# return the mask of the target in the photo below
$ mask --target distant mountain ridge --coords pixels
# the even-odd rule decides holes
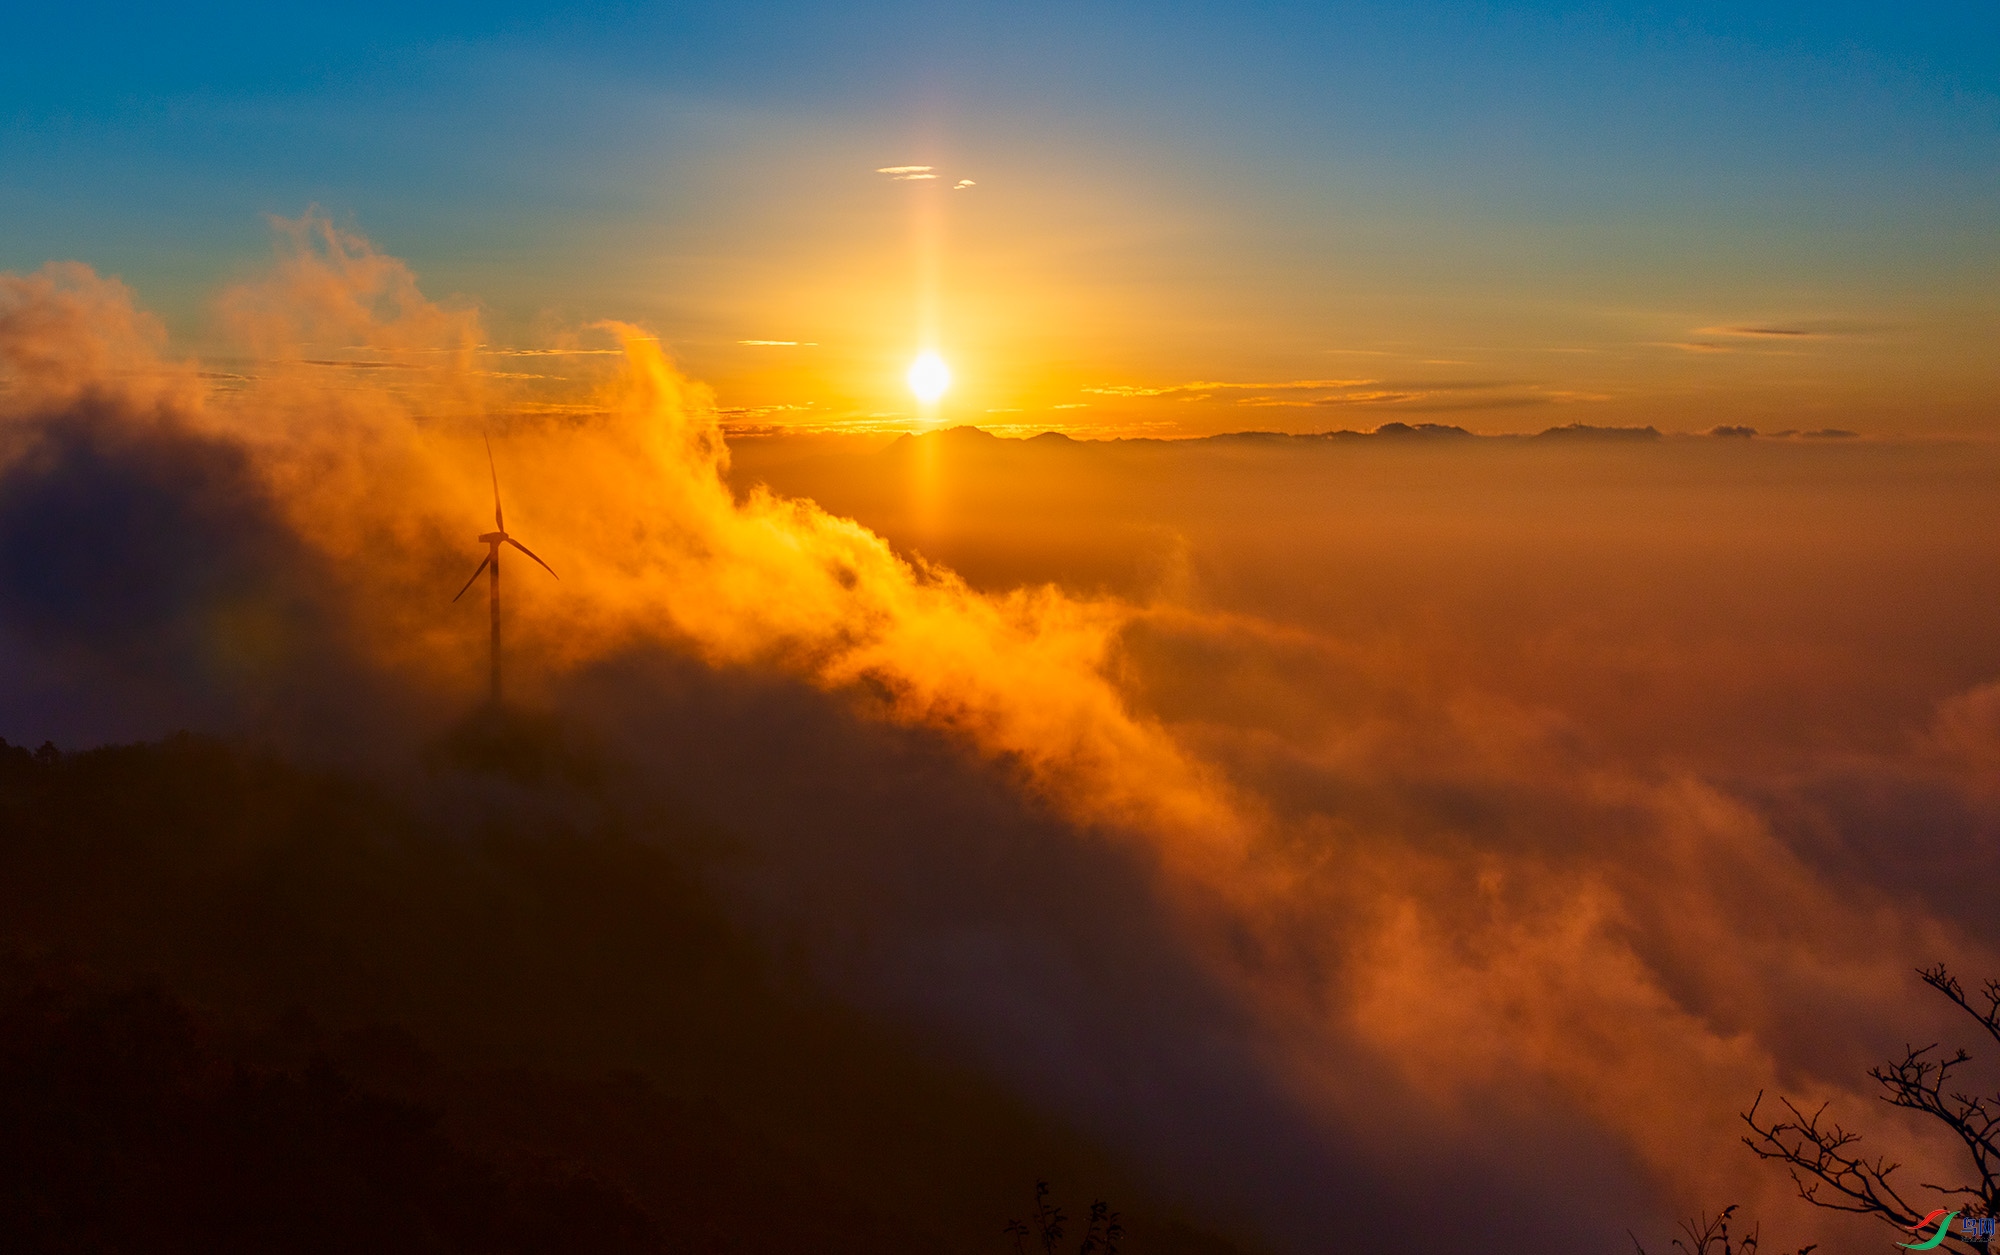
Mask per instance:
[[[1060,431],[1046,431],[1027,437],[1002,436],[975,425],[960,425],[927,432],[902,434],[887,447],[892,450],[912,442],[932,441],[961,446],[1005,442],[1044,447],[1102,445],[1125,446],[1313,446],[1344,443],[1449,444],[1493,443],[1636,444],[1695,439],[1777,439],[1836,440],[1857,438],[1861,433],[1846,429],[1784,430],[1766,434],[1744,425],[1720,425],[1697,434],[1666,434],[1653,426],[1594,425],[1578,422],[1550,427],[1533,434],[1475,432],[1457,425],[1426,422],[1411,424],[1393,420],[1370,430],[1339,429],[1308,434],[1250,430],[1191,437],[1139,437],[1077,438]]]

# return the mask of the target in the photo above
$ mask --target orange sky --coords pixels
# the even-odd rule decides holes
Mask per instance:
[[[1837,427],[1879,432],[1986,432],[2000,387],[1983,266],[1913,290],[1830,288],[1699,260],[1705,283],[1551,270],[1539,283],[1498,234],[1485,243],[1499,258],[1486,268],[1404,282],[1407,259],[1360,250],[1326,271],[1227,230],[1240,205],[1167,203],[1119,185],[1077,190],[991,178],[955,191],[946,180],[968,166],[939,165],[935,182],[845,180],[843,212],[811,220],[775,210],[769,252],[718,274],[691,275],[670,263],[668,285],[726,293],[722,322],[775,345],[668,339],[689,370],[714,383],[734,425],[907,429],[921,419],[900,380],[914,345],[935,336],[959,381],[934,421],[1018,432],[1060,430],[1079,435],[1194,435],[1237,430],[1367,430],[1387,421],[1453,423],[1480,432],[1530,432],[1574,422],[1694,431],[1740,423],[1771,431]],[[1309,248],[1331,248],[1330,225]]]
[[[1527,433],[1565,424],[1652,425],[1671,433],[1745,424],[1769,432],[1839,428],[1873,434],[1991,434],[2000,386],[1991,262],[1940,237],[1905,268],[1819,264],[1817,236],[1764,251],[1739,233],[1705,255],[1680,223],[1633,220],[1615,231],[1629,251],[1612,258],[1596,229],[1514,231],[1426,206],[1397,222],[1378,209],[1299,221],[1279,206],[1070,153],[1047,166],[936,155],[933,142],[885,148],[886,175],[847,145],[841,163],[756,131],[736,137],[760,157],[734,150],[686,176],[719,192],[678,230],[701,243],[691,251],[622,227],[579,262],[581,291],[652,328],[682,368],[713,386],[731,430],[900,431],[966,423],[1009,433],[1182,436],[1246,430],[1310,432],[1436,421],[1484,433]],[[478,291],[496,347],[529,347],[565,332],[594,348],[579,295],[527,316],[523,274],[442,258],[429,285]],[[930,344],[950,362],[955,385],[935,411],[922,411],[903,383],[909,361]],[[785,194],[781,181],[804,168],[820,190],[807,198]],[[1443,233],[1443,256],[1426,258],[1426,233]]]

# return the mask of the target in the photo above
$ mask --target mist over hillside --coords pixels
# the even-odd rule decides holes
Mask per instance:
[[[430,302],[403,265],[320,218],[281,228],[274,265],[221,298],[245,366],[225,379],[177,356],[123,286],[76,265],[0,280],[0,736],[62,752],[5,756],[8,1027],[23,1130],[60,1119],[41,1099],[72,1053],[101,1122],[74,1131],[78,1216],[206,1234],[226,1208],[144,1165],[204,1164],[226,1177],[334,1128],[422,1167],[423,1190],[332,1157],[382,1220],[448,1245],[537,1247],[566,1207],[611,1241],[715,1249],[993,1248],[1046,1175],[1074,1211],[1100,1195],[1127,1212],[1134,1250],[1360,1250],[1410,1214],[1503,1251],[1582,1255],[1730,1201],[1831,1252],[1868,1238],[1790,1200],[1791,1184],[1739,1149],[1740,1113],[1761,1089],[1829,1099],[1924,1173],[1946,1150],[1869,1108],[1864,1069],[1904,1039],[1946,1035],[1911,971],[1924,962],[2000,972],[2000,941],[1983,895],[2000,841],[1995,451],[1988,445],[1794,438],[1229,440],[1100,444],[942,432],[891,443],[725,438],[712,397],[639,328],[611,324],[543,375],[493,368],[473,309]],[[498,480],[507,519],[559,579],[510,557],[505,606],[508,712],[487,720],[488,607],[452,597],[477,563]],[[120,1092],[192,1118],[128,1127]],[[258,1221],[270,1241],[325,1199],[294,1180],[301,1210]],[[105,1148],[143,1134],[154,1151],[98,1172]]]

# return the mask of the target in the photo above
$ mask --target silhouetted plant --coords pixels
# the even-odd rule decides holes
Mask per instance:
[[[1865,1157],[1857,1150],[1861,1135],[1825,1118],[1828,1103],[1808,1112],[1782,1097],[1783,1116],[1759,1123],[1762,1094],[1742,1117],[1753,1132],[1742,1140],[1761,1158],[1785,1163],[1801,1197],[1818,1207],[1877,1216],[1896,1228],[1914,1231],[1937,1217],[1937,1211],[1906,1200],[1891,1179],[1902,1165],[1883,1156]],[[1975,1219],[2000,1215],[2000,1093],[1987,1098],[1947,1088],[1955,1072],[1973,1057],[1961,1047],[1945,1058],[1936,1044],[1907,1048],[1901,1058],[1868,1070],[1883,1091],[1877,1096],[1890,1105],[1923,1113],[1947,1127],[1967,1152],[1971,1176],[1954,1186],[1920,1183],[1921,1188],[1968,1200],[1953,1211]],[[1985,1010],[1975,1010],[1959,981],[1941,964],[1918,972],[1922,979],[1976,1021],[1995,1042],[2000,1042],[2000,981],[1987,980],[1980,995]],[[1983,1252],[1991,1250],[1989,1239],[1962,1233],[1947,1233],[1945,1250]]]
[[[1028,1255],[1030,1239],[1034,1240],[1045,1255],[1055,1255],[1064,1236],[1068,1218],[1063,1210],[1051,1201],[1051,1185],[1045,1180],[1037,1180],[1035,1194],[1035,1206],[1029,1221],[1010,1220],[1003,1232],[1014,1238],[1017,1255]],[[1079,1255],[1116,1255],[1118,1241],[1124,1237],[1120,1213],[1111,1210],[1106,1202],[1099,1200],[1091,1204],[1085,1232],[1077,1249]]]
[[[1680,1222],[1684,1238],[1672,1239],[1672,1247],[1689,1255],[1757,1255],[1759,1247],[1759,1227],[1753,1224],[1747,1233],[1732,1239],[1729,1229],[1730,1222],[1738,1208],[1732,1204],[1713,1217],[1706,1214]],[[1817,1243],[1799,1249],[1794,1255],[1808,1255],[1817,1248]],[[1644,1248],[1633,1235],[1634,1246],[1639,1255],[1648,1255]]]
[[[1079,1255],[1092,1255],[1098,1251],[1106,1255],[1117,1255],[1117,1241],[1124,1236],[1119,1213],[1110,1210],[1104,1201],[1095,1201],[1091,1206],[1085,1236],[1079,1250]]]

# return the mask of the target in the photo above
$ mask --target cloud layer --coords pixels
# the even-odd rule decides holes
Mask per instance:
[[[66,265],[0,284],[0,630],[24,674],[3,696],[8,735],[124,736],[186,723],[389,760],[479,692],[483,617],[447,606],[490,505],[481,437],[491,434],[511,523],[563,572],[563,584],[508,583],[509,645],[523,689],[599,730],[647,778],[713,808],[756,852],[739,888],[747,911],[798,943],[819,980],[947,1036],[965,1056],[1115,1140],[1171,1190],[1300,1250],[1367,1244],[1403,1208],[1488,1235],[1496,1250],[1589,1251],[1658,1209],[1746,1201],[1808,1237],[1849,1232],[1783,1206],[1787,1187],[1733,1149],[1734,1116],[1761,1087],[1850,1096],[1870,1050],[1927,1019],[1907,970],[1940,957],[1989,969],[1993,936],[1974,898],[1926,888],[1934,871],[1976,872],[1995,830],[1993,694],[1975,686],[1885,738],[1761,765],[1655,740],[1610,694],[1535,658],[1612,599],[1523,584],[1478,616],[1435,609],[1429,628],[1366,633],[1313,597],[1424,601],[1365,581],[1259,593],[1265,560],[1340,512],[1288,518],[1274,496],[1223,531],[1206,577],[1168,563],[1146,589],[972,580],[806,498],[735,483],[713,400],[640,328],[604,324],[617,356],[576,355],[585,373],[562,385],[483,370],[476,314],[424,299],[407,267],[319,219],[285,226],[271,273],[224,294],[218,307],[251,369],[224,383],[167,354],[159,331],[118,284]],[[1441,542],[1437,463],[1408,497],[1340,524],[1399,538],[1439,587],[1474,588],[1465,551]],[[1721,637],[1671,635],[1630,670],[1723,689],[1754,677]],[[1259,396],[1365,397],[1370,381],[1237,385]],[[1631,552],[1572,547],[1556,569],[1617,580]],[[312,345],[368,345],[372,370],[317,367]],[[1475,495],[1508,468],[1450,464]],[[1065,472],[1117,499],[1116,472]],[[1742,541],[1806,552],[1782,527]],[[1029,518],[995,546],[1038,543]]]

